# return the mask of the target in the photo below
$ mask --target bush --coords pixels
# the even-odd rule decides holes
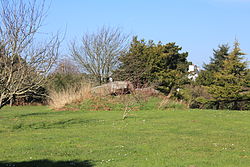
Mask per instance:
[[[188,85],[179,91],[175,97],[180,100],[184,100],[188,104],[190,108],[209,109],[220,109],[239,110],[248,110],[250,109],[249,100],[249,95],[246,93],[240,98],[237,100],[219,100],[215,99],[208,93],[207,89],[208,88],[204,86],[200,86]]]
[[[73,87],[77,88],[78,87],[84,82],[86,82],[85,76],[82,74],[66,74],[56,73],[54,74],[53,74],[48,77],[49,81],[47,88],[54,91],[59,92],[65,91],[72,88]]]
[[[198,97],[194,99],[190,102],[189,107],[192,108],[207,109],[216,109],[217,104],[215,104],[217,103],[213,101],[205,98],[203,97]]]
[[[47,104],[47,98],[48,94],[47,89],[41,86],[35,91],[31,92],[27,92],[21,95],[14,95],[12,99],[6,104],[9,104],[10,106],[15,105],[13,106],[35,105],[43,105]]]
[[[198,108],[202,109],[205,108],[209,109],[213,108],[214,103],[211,96],[208,92],[206,87],[205,86],[187,85],[178,91],[175,96],[176,96],[178,100],[182,100],[186,102],[190,108]]]

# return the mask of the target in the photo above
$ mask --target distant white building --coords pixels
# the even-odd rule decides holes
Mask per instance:
[[[191,64],[193,65],[189,65],[188,74],[189,72],[188,77],[188,78],[194,81],[195,81],[199,74],[200,69],[197,65]]]
[[[113,82],[113,78],[111,77],[109,77],[109,82]]]

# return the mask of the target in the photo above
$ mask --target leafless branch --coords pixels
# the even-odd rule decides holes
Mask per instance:
[[[52,36],[47,42],[37,43],[36,38],[38,34],[46,15],[45,0],[44,0],[39,3],[35,0],[26,1],[20,0],[0,0],[1,7],[0,10],[0,48],[1,46],[0,58],[0,108],[3,106],[16,96],[25,96],[26,93],[35,92],[44,84],[46,76],[57,58],[58,54],[58,50],[61,42],[59,39],[59,34]]]
[[[125,52],[127,48],[128,44],[128,36],[122,33],[119,28],[102,27],[97,33],[89,34],[85,34],[82,38],[81,45],[77,47],[76,41],[73,41],[70,46],[71,51],[71,55],[84,71],[88,73],[93,75],[98,80],[101,85],[104,81],[111,76],[112,71],[116,68],[118,61],[118,56]]]

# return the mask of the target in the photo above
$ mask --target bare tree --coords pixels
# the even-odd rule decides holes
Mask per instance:
[[[72,59],[66,57],[66,58],[61,59],[57,61],[55,68],[52,74],[70,74],[68,75],[76,74],[80,74],[80,72],[77,66],[72,60]]]
[[[0,57],[0,108],[10,102],[13,98],[25,96],[28,93],[32,93],[36,94],[39,89],[45,82],[46,76],[58,56],[58,51],[60,43],[58,36],[58,34],[53,36],[48,40],[41,43],[38,43],[36,39],[37,35],[41,35],[39,31],[46,16],[45,0],[37,2],[36,0],[0,0],[1,5],[0,8],[0,44],[1,48]]]
[[[89,34],[90,33],[85,34],[82,38],[81,45],[77,47],[76,41],[73,41],[70,46],[71,51],[71,55],[74,59],[79,65],[83,71],[94,76],[99,83],[100,84],[104,83],[111,75],[113,70],[115,69],[118,63],[118,56],[119,56],[126,51],[128,42],[128,36],[122,33],[119,28],[112,28],[104,26],[95,33]]]

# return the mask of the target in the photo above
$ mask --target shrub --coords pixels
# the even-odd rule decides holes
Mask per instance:
[[[76,88],[80,86],[82,84],[80,83],[86,82],[85,76],[82,74],[66,74],[57,73],[53,74],[48,77],[49,81],[47,88],[47,89],[52,90],[58,92],[67,91],[68,89],[72,89],[74,87]]]
[[[189,103],[189,107],[192,108],[207,109],[216,109],[217,104],[216,103],[216,102],[205,98],[201,96],[199,97],[198,97],[194,99]]]
[[[212,97],[211,96],[208,92],[206,87],[205,86],[187,85],[179,91],[176,96],[178,100],[183,100],[187,103],[190,108],[198,108],[202,109],[205,108],[209,109],[214,108],[215,104],[214,105],[214,101],[212,101]]]

